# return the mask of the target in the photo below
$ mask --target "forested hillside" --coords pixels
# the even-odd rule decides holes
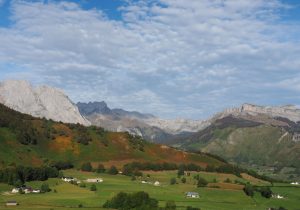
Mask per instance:
[[[0,166],[19,165],[41,166],[56,161],[68,161],[77,166],[84,162],[89,161],[95,164],[102,162],[106,164],[118,164],[122,165],[132,161],[151,162],[190,163],[194,163],[203,167],[210,165],[219,166],[225,163],[205,154],[197,154],[185,152],[162,145],[154,144],[145,141],[139,137],[133,136],[127,133],[108,132],[101,128],[93,126],[87,127],[77,124],[67,124],[44,119],[35,118],[28,115],[17,112],[1,104],[0,105]]]

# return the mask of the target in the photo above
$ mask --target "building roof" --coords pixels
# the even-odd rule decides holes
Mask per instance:
[[[5,203],[18,203],[15,201],[8,201]]]
[[[188,192],[185,194],[190,195],[199,195],[199,193],[195,192]]]

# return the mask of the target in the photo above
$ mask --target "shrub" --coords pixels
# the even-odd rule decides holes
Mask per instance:
[[[96,185],[94,184],[92,184],[90,188],[91,191],[97,191]]]
[[[186,178],[184,176],[181,180],[182,183],[186,183]]]
[[[115,166],[111,166],[109,170],[108,169],[108,174],[115,175],[119,174],[118,173],[118,171],[116,167]]]
[[[204,178],[200,177],[199,177],[197,185],[197,187],[206,187],[208,183]]]
[[[91,172],[93,168],[92,167],[92,166],[90,162],[85,162],[87,163],[83,163],[81,167],[81,170],[84,171]]]
[[[48,184],[47,183],[43,183],[40,188],[41,192],[44,193],[52,191],[51,190]]]
[[[270,188],[268,187],[263,187],[259,190],[261,194],[261,196],[262,196],[266,198],[271,198],[272,196],[272,192]]]
[[[254,187],[250,184],[246,184],[243,190],[244,190],[245,194],[248,196],[249,196],[253,197],[254,195]]]
[[[99,164],[96,171],[98,173],[104,173],[105,172],[105,168],[103,164]]]
[[[184,166],[182,165],[180,165],[177,173],[178,177],[185,175],[184,174]]]
[[[78,185],[82,188],[85,188],[86,186],[86,184],[84,183],[80,183],[80,185]]]
[[[176,184],[176,178],[171,178],[170,181],[171,186],[172,185]]]
[[[165,210],[175,210],[176,209],[176,205],[174,201],[167,201],[166,203]]]

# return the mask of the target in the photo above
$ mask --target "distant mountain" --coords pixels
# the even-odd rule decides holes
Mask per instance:
[[[189,133],[196,132],[209,124],[205,121],[189,120],[182,119],[170,120],[161,119],[151,114],[144,114],[139,112],[133,111],[128,111],[121,109],[110,109],[104,101],[101,102],[77,103],[80,113],[84,116],[94,125],[100,126],[108,130],[113,131],[126,131],[132,134],[138,135],[148,140],[160,143],[165,143],[169,140],[180,136],[184,136]]]
[[[18,80],[9,80],[0,83],[0,103],[1,103],[17,111],[24,113],[29,114],[33,116],[38,117],[49,119],[56,121],[60,121],[68,123],[79,123],[85,125],[90,125],[90,122],[83,117],[80,113],[77,107],[61,90],[54,88],[46,86],[41,86],[33,87],[29,82]]]
[[[78,101],[77,106],[79,110],[82,115],[86,115],[99,114],[112,114],[112,110],[109,108],[108,108],[107,104],[103,101],[101,102],[95,102],[83,103],[79,102]]]
[[[227,160],[241,164],[267,166],[279,168],[288,167],[296,168],[300,172],[300,109],[292,105],[275,107],[267,106],[260,106],[249,104],[245,104],[237,108],[228,109],[223,112],[219,113],[209,120],[211,124],[203,129],[186,137],[173,139],[170,144],[186,150],[195,150],[219,155]]]
[[[150,114],[144,114],[134,111],[128,111],[121,109],[110,109],[104,101],[100,102],[92,102],[84,103],[78,102],[77,105],[81,114],[87,116],[94,115],[92,114],[108,115],[115,119],[126,118],[146,119],[150,118],[154,118],[154,116]]]
[[[244,103],[241,107],[235,108],[226,109],[225,111],[216,115],[216,117],[220,117],[225,116],[230,114],[236,116],[248,116],[248,117],[252,116],[257,118],[257,119],[261,116],[266,116],[271,118],[278,117],[286,118],[290,120],[295,122],[300,121],[300,109],[298,108],[294,105],[274,106],[260,106],[252,104]]]

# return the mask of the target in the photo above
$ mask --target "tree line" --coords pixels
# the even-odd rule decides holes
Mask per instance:
[[[16,166],[18,167],[13,167],[2,169],[0,171],[0,182],[3,183],[10,184],[8,185],[20,186],[29,181],[44,181],[48,179],[49,178],[54,178],[60,176],[59,170],[57,168],[53,167],[46,166],[40,167],[32,167]]]
[[[165,205],[165,207],[159,207],[158,204],[158,200],[150,197],[148,193],[141,191],[140,192],[136,192],[131,194],[129,193],[121,192],[119,193],[110,200],[106,201],[102,208],[106,208],[122,210],[142,210],[140,209],[147,210],[176,210],[177,207],[174,201],[167,201]],[[198,208],[192,207],[188,206],[185,210],[201,210]]]

